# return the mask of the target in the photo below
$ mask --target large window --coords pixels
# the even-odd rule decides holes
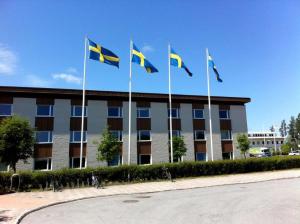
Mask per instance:
[[[206,161],[206,153],[204,152],[196,152],[196,161]]]
[[[80,143],[81,141],[81,131],[71,131],[70,134],[70,142],[73,143]],[[86,142],[86,136],[87,134],[85,130],[83,133],[83,142]]]
[[[81,117],[82,115],[82,106],[74,105],[71,107],[71,116],[74,117]],[[84,110],[84,115],[86,118],[87,114],[87,108],[85,105]]]
[[[180,137],[181,135],[181,131],[179,130],[172,130],[172,137]],[[168,136],[170,140],[170,131],[168,131]]]
[[[49,117],[53,116],[53,105],[37,105],[37,116],[42,117]]]
[[[121,165],[122,161],[122,156],[120,154],[116,154],[118,155],[115,155],[113,159],[110,161],[108,161],[108,166],[116,166]]]
[[[194,140],[205,140],[205,131],[203,130],[195,130],[194,133]]]
[[[221,140],[232,140],[231,131],[232,130],[221,130]]]
[[[219,118],[222,119],[230,119],[230,111],[228,110],[220,110],[219,113]]]
[[[151,141],[151,131],[149,130],[139,130],[138,133],[138,141]]]
[[[115,118],[121,118],[122,116],[122,107],[108,107],[108,117]]]
[[[180,118],[180,112],[179,108],[172,108],[172,118]],[[168,117],[170,117],[170,107],[168,110]]]
[[[36,134],[36,143],[40,144],[43,143],[52,143],[52,131],[37,131]]]
[[[229,160],[233,159],[233,152],[223,152],[222,154],[223,160]]]
[[[147,164],[151,164],[151,155],[147,154],[140,154],[139,157],[139,164],[143,165]]]
[[[80,157],[71,157],[70,160],[70,168],[80,168]],[[85,157],[82,157],[82,167],[86,167],[86,162]]]
[[[34,162],[34,169],[37,170],[51,170],[51,158],[44,158],[42,159],[35,159]]]
[[[150,109],[148,108],[137,108],[137,118],[150,118]]]
[[[118,130],[110,130],[110,132],[113,136],[114,137],[119,141],[121,142],[122,140],[122,131]]]
[[[204,110],[202,109],[193,109],[193,118],[196,119],[204,119]]]
[[[0,116],[11,116],[12,114],[12,105],[10,104],[0,104]]]

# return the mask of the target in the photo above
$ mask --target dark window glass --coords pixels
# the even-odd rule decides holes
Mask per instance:
[[[205,139],[205,135],[203,130],[198,130],[196,131],[195,132],[195,140],[204,140]]]
[[[202,114],[204,114],[202,109],[194,109],[194,118],[197,119],[201,119],[205,116]]]
[[[224,119],[228,119],[229,117],[229,111],[227,110],[220,110],[219,113],[219,118]]]
[[[222,130],[221,133],[221,139],[224,140],[230,140],[231,138],[231,131],[229,130]]]
[[[140,155],[140,164],[150,164],[151,162],[151,155]]]
[[[10,116],[12,113],[12,106],[9,104],[0,104],[0,116]]]
[[[70,166],[71,168],[80,168],[80,158],[72,158],[70,162],[71,162]],[[82,167],[85,167],[85,157],[82,157]],[[73,161],[73,167],[72,166],[72,159]]]
[[[117,154],[117,156],[116,154],[112,160],[108,162],[108,166],[116,166],[120,164],[121,164],[121,155]]]
[[[108,116],[111,117],[122,117],[122,111],[120,107],[109,107],[108,110]]]
[[[137,111],[137,117],[140,118],[146,118],[150,117],[150,113],[149,108],[138,108]]]
[[[205,161],[206,159],[206,153],[201,152],[197,152],[196,155],[196,160],[199,161]]]
[[[72,116],[79,117],[83,116],[82,115],[82,106],[72,106]],[[88,108],[84,107],[84,116],[86,116],[87,112],[86,114],[86,109]]]
[[[223,153],[222,152],[223,160],[227,160],[231,159],[230,155],[231,157],[230,152],[225,152],[227,153]]]
[[[139,134],[138,138],[139,136],[138,140],[143,140],[141,141],[146,140],[150,140],[151,138],[151,136],[150,131],[146,130],[142,131],[139,131]]]
[[[53,116],[52,107],[52,105],[38,105],[37,108],[37,116]]]
[[[45,160],[36,160],[34,163],[34,169],[37,170],[44,170],[51,169],[51,159],[49,159],[49,163],[48,164],[48,159],[43,159]]]
[[[179,109],[177,108],[172,108],[172,118],[179,118]],[[168,109],[168,117],[170,117],[170,109]]]
[[[71,142],[80,142],[81,140],[81,131],[72,131],[70,135],[71,135],[70,138]],[[84,130],[83,135],[83,141],[86,141],[86,133]]]
[[[52,133],[47,131],[39,131],[37,132],[36,133],[36,141],[37,143],[52,142]]]

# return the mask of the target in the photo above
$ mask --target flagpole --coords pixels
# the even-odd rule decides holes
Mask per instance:
[[[207,47],[206,49],[206,59],[207,63],[206,61],[207,67],[206,71],[207,73],[207,77],[208,93],[208,99],[209,115],[209,121],[210,133],[210,137],[211,153],[211,158],[212,162],[214,160],[213,151],[213,146],[212,131],[212,127],[211,110],[211,104],[210,89],[210,85],[209,68],[208,59],[209,55]],[[208,155],[206,158],[207,162],[208,160]]]
[[[85,43],[84,64],[83,81],[82,99],[82,106],[81,123],[81,133],[80,150],[80,169],[82,169],[83,145],[83,137],[84,121],[84,117],[85,99],[85,89],[86,71],[86,55],[87,41],[87,37],[85,37]]]
[[[132,62],[131,64],[132,56],[132,47],[133,43],[131,39],[130,41],[130,49],[129,72],[129,114],[128,135],[128,165],[130,165],[131,151],[131,91],[132,71]]]
[[[172,108],[171,91],[171,75],[170,58],[170,54],[171,48],[169,43],[168,48],[168,62],[169,66],[168,64],[169,72],[169,124],[170,128],[169,126],[170,142],[170,147],[171,163],[173,163],[173,145],[172,128]]]

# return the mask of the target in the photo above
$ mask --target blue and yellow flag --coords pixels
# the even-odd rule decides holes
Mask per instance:
[[[183,62],[181,57],[172,49],[171,48],[170,59],[170,64],[176,67],[180,68],[184,68],[186,72],[187,72],[189,76],[192,76],[192,74],[189,70],[185,65]]]
[[[159,71],[145,58],[145,57],[141,51],[139,51],[137,47],[133,44],[132,55],[132,62],[139,64],[141,67],[145,67],[147,73],[154,73]]]
[[[97,44],[90,40],[89,41],[89,58],[95,60],[111,65],[115,66],[119,68],[119,61],[120,61],[119,57],[109,50]]]
[[[217,81],[219,82],[223,82],[223,80],[221,79],[216,66],[211,56],[208,54],[208,61],[209,65],[213,70],[216,76]]]

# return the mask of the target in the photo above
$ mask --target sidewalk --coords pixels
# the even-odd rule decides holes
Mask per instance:
[[[26,192],[10,194],[0,196],[0,223],[16,223],[17,221],[24,213],[50,204],[92,197],[125,194],[129,194],[144,193],[165,191],[172,190],[177,190],[197,188],[233,184],[247,183],[265,181],[287,178],[300,178],[300,169],[293,169],[291,170],[253,173],[206,177],[183,179],[176,180],[176,182],[153,182],[130,184],[109,186],[104,189],[87,188],[71,189],[67,189],[60,192],[54,192],[50,191],[42,192]]]

